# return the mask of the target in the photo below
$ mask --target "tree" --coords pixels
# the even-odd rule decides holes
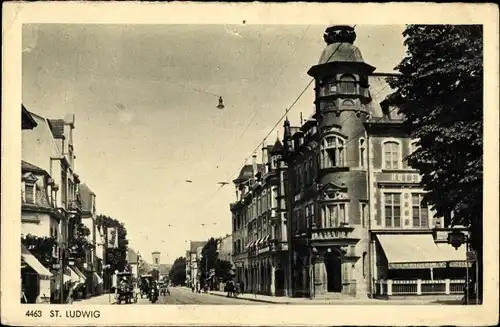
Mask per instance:
[[[21,236],[21,242],[40,262],[44,266],[49,269],[51,268],[53,261],[52,257],[54,252],[53,251],[57,245],[57,241],[55,237],[40,237],[33,235],[29,234],[25,236]]]
[[[107,248],[106,259],[106,264],[110,264],[110,271],[116,271],[114,270],[122,271],[126,269],[127,265],[126,259],[128,248],[127,231],[124,224],[113,218],[103,215],[98,215],[96,219],[96,223],[99,228],[104,231],[108,228],[116,227],[118,230],[118,247],[114,248]]]
[[[90,230],[80,221],[76,223],[74,236],[70,240],[69,244],[69,248],[71,251],[71,255],[75,260],[75,266],[81,269],[83,268],[83,264],[85,260],[87,252],[92,248],[92,243],[87,239],[90,234]]]
[[[169,278],[172,283],[176,285],[180,285],[183,286],[185,285],[186,275],[186,260],[184,257],[180,257],[176,259],[175,260],[169,272]]]
[[[216,239],[212,237],[207,242],[204,246],[202,250],[202,255],[200,261],[200,266],[197,268],[201,271],[200,277],[200,281],[203,286],[205,280],[209,277],[209,273],[211,269],[215,269],[217,267],[218,253],[218,243]]]
[[[436,216],[445,217],[447,223],[469,227],[471,232],[470,246],[478,253],[480,277],[482,273],[482,239],[483,157],[483,32],[481,26],[453,25],[408,25],[404,32],[407,55],[396,68],[403,76],[387,80],[391,87],[397,90],[386,98],[388,103],[397,106],[406,119],[405,126],[412,138],[418,139],[418,149],[407,158],[409,165],[422,173],[422,185],[427,192],[423,198],[436,212]],[[482,289],[482,278],[478,278],[480,291]]]
[[[224,282],[232,278],[232,263],[228,261],[218,259],[217,261],[216,276],[222,278]]]

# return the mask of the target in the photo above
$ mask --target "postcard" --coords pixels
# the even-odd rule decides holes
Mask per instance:
[[[489,4],[328,4],[76,2],[30,3],[5,3],[3,22],[2,183],[2,324],[27,326],[124,325],[330,326],[335,325],[486,325],[498,323],[498,10]]]

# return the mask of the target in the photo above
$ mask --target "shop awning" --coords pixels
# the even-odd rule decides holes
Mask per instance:
[[[86,278],[84,274],[75,266],[76,267],[72,267],[72,268],[78,275],[83,282],[87,281],[86,280]]]
[[[262,242],[264,243],[268,241],[270,237],[270,235],[266,235],[263,239]]]
[[[71,281],[77,283],[81,282],[80,281],[80,278],[78,274],[72,269],[74,268],[69,268],[68,266],[68,269],[70,273],[71,277]]]
[[[95,272],[93,274],[96,280],[97,280],[97,284],[103,284],[103,280],[101,276],[99,276],[99,274]]]
[[[255,242],[256,241],[253,241],[249,243],[248,242],[247,249],[253,246]]]
[[[409,235],[405,234],[394,235],[376,235],[388,261],[389,269],[416,269],[443,268],[447,267],[448,262],[457,261],[466,261],[465,245],[456,250],[448,244],[436,244],[432,235],[428,234]]]
[[[41,264],[37,258],[22,244],[21,245],[21,260],[26,264],[29,266],[38,273],[42,279],[50,279],[50,278],[53,274],[45,267]]]
[[[256,241],[255,245],[259,245],[262,241],[262,238],[260,238]]]

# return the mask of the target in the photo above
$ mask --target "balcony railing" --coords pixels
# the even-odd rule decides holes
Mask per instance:
[[[454,295],[463,293],[463,288],[466,280],[453,280],[449,279],[439,280],[422,280],[418,279],[416,280],[380,280],[375,282],[376,290],[376,295],[381,296],[391,296],[424,295]]]
[[[74,199],[76,200],[69,200],[68,203],[68,210],[73,211],[81,211],[82,209],[82,204],[80,200],[78,199]]]

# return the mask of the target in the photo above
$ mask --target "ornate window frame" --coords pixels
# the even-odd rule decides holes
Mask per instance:
[[[394,138],[384,138],[381,143],[382,156],[382,169],[391,170],[398,170],[402,169],[403,158],[402,153],[402,141]],[[397,144],[397,166],[392,168],[392,164],[393,160],[391,160],[391,166],[389,167],[386,166],[386,155],[385,146],[388,144]],[[392,156],[391,154],[391,159],[393,159]]]
[[[346,167],[346,139],[338,134],[331,134],[326,136],[321,140],[320,149],[320,154],[321,168]],[[330,154],[333,151],[335,155],[334,161],[333,163]],[[334,144],[331,146],[327,140],[334,139]]]

